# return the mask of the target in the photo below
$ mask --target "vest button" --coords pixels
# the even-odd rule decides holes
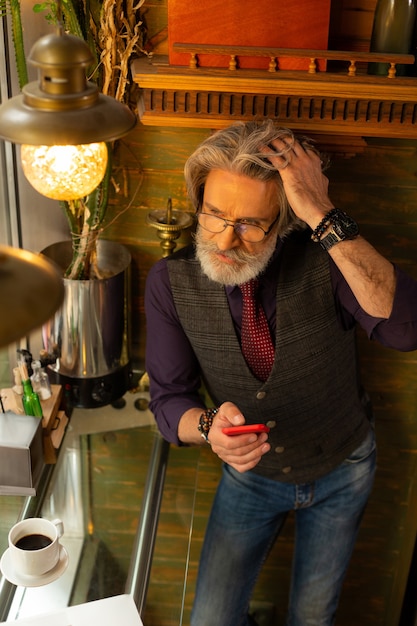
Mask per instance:
[[[284,446],[278,446],[275,448],[275,452],[279,454],[284,452],[285,449]]]
[[[267,426],[272,429],[276,427],[276,421],[274,420],[270,420],[266,422],[266,426]]]
[[[259,391],[258,393],[257,391],[256,398],[259,400],[261,400],[265,398],[267,394],[266,393],[265,391]]]
[[[292,467],[290,466],[286,466],[288,467],[284,467],[282,470],[283,473],[286,474],[290,473],[292,471]]]

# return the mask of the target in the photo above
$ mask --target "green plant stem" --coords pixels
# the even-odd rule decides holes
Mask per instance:
[[[73,4],[71,0],[62,0],[62,12],[65,24],[68,31],[72,34],[77,36],[82,39],[84,39],[84,34],[81,27]]]
[[[20,0],[0,0],[0,15],[10,14],[12,30],[12,36],[14,47],[16,67],[19,86],[21,90],[28,82],[28,75],[24,45],[22,22],[21,15]]]
[[[96,243],[101,231],[101,227],[107,208],[112,166],[112,147],[107,144],[108,154],[108,160],[104,179],[96,189],[86,198],[67,202],[61,204],[65,212],[70,226],[74,252],[72,261],[64,276],[70,279],[87,280],[98,276],[98,270],[95,263],[96,257]]]

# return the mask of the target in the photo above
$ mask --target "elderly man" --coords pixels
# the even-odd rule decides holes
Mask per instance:
[[[151,407],[163,437],[179,445],[209,445],[225,464],[209,520],[201,558],[191,626],[247,626],[256,622],[248,614],[249,601],[259,571],[290,510],[295,510],[296,538],[287,626],[332,626],[340,592],[361,519],[372,486],[375,467],[375,444],[369,400],[359,381],[355,345],[355,325],[360,324],[371,338],[400,351],[417,349],[417,284],[377,252],[360,234],[358,224],[331,201],[321,156],[308,139],[296,139],[291,131],[266,123],[237,123],[208,137],[193,153],[185,165],[186,187],[196,210],[198,224],[194,244],[155,264],[149,274],[146,291],[147,336],[147,368],[151,384]],[[235,434],[242,425],[256,425],[254,432]],[[202,384],[213,404],[206,408],[201,392]]]

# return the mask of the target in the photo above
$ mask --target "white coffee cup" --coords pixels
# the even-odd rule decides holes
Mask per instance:
[[[15,572],[23,575],[40,576],[50,571],[57,565],[60,555],[60,544],[59,540],[64,531],[63,523],[59,518],[52,521],[41,518],[28,518],[17,523],[10,530],[8,536],[8,542],[10,554],[10,561]]]

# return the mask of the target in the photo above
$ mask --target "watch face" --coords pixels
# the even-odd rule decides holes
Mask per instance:
[[[344,212],[340,211],[333,217],[333,228],[336,233],[337,234],[344,239],[355,238],[359,233],[358,224]]]

